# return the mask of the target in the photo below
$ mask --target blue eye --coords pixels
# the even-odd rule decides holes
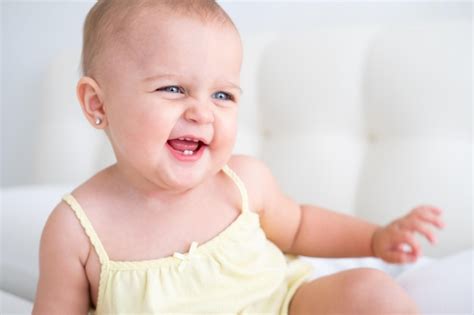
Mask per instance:
[[[231,94],[224,92],[220,91],[213,94],[213,97],[219,100],[233,100],[233,96]]]
[[[172,93],[180,93],[184,94],[184,89],[178,86],[165,86],[167,87],[163,87],[156,90],[158,91],[162,91]]]

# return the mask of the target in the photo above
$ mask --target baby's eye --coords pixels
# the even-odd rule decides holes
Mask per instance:
[[[234,99],[233,95],[230,94],[225,92],[220,91],[215,93],[212,96],[217,99],[222,100],[232,100]]]
[[[162,91],[172,93],[180,93],[184,94],[184,89],[182,87],[176,86],[165,86],[167,87],[158,88],[157,91]]]

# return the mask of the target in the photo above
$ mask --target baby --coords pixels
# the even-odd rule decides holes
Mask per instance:
[[[33,314],[86,314],[89,310],[99,314],[156,314],[169,313],[208,314],[322,314],[339,313],[356,314],[417,313],[416,305],[388,275],[372,269],[354,269],[308,281],[312,269],[296,255],[326,257],[351,257],[374,256],[393,263],[414,262],[420,255],[420,247],[414,237],[417,232],[435,243],[432,226],[442,228],[441,210],[430,206],[419,206],[403,217],[383,227],[311,205],[299,205],[281,191],[268,168],[253,157],[231,155],[236,136],[238,106],[242,91],[239,86],[242,49],[239,33],[229,17],[214,0],[98,0],[85,20],[82,58],[83,76],[77,84],[77,95],[84,114],[93,127],[104,130],[114,150],[116,163],[99,172],[64,197],[50,215],[43,231],[40,249],[40,274]]]

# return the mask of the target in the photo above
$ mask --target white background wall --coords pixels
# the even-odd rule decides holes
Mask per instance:
[[[84,18],[94,1],[32,1],[2,0],[1,5],[1,46],[1,186],[10,186],[32,183],[31,176],[35,152],[34,147],[41,111],[37,102],[42,98],[43,80],[47,68],[53,58],[65,51],[75,50],[79,51],[81,46],[81,29]],[[419,2],[407,1],[308,1],[304,2],[288,1],[220,1],[224,8],[234,20],[244,39],[247,34],[258,32],[299,32],[311,28],[332,25],[365,25],[415,24],[431,20],[470,20],[472,16],[472,6],[470,1],[444,1],[440,2],[428,1]]]

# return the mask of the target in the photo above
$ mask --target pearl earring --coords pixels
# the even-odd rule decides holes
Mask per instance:
[[[100,125],[102,123],[102,119],[99,117],[97,117],[95,123],[96,125]]]

